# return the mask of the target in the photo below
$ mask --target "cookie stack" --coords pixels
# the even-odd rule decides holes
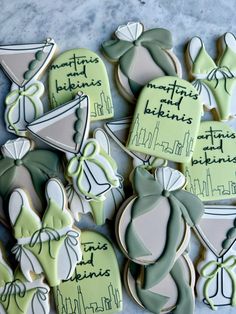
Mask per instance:
[[[88,214],[94,219],[90,226],[107,224],[107,220],[114,220],[117,243],[127,260],[124,269],[124,284],[129,295],[140,307],[154,313],[194,313],[195,301],[195,268],[189,256],[189,244],[192,227],[203,245],[204,250],[197,266],[198,278],[196,288],[199,298],[212,309],[227,305],[236,306],[236,254],[233,246],[236,238],[236,211],[232,201],[236,193],[234,141],[236,134],[226,122],[236,114],[234,109],[236,40],[233,34],[227,32],[220,40],[221,50],[219,59],[216,64],[208,54],[200,38],[194,37],[188,45],[187,54],[191,75],[194,79],[191,83],[182,79],[181,65],[174,53],[171,32],[160,28],[145,30],[140,22],[131,22],[126,25],[118,26],[113,39],[102,43],[102,52],[115,65],[115,78],[120,92],[127,101],[135,104],[133,116],[103,122],[104,128],[91,128],[92,122],[114,118],[114,110],[107,72],[103,61],[96,53],[84,48],[73,49],[63,53],[51,62],[56,50],[56,43],[51,38],[39,44],[0,46],[0,62],[3,69],[12,82],[11,90],[6,97],[5,121],[7,130],[18,137],[7,142],[1,147],[0,172],[0,193],[3,203],[0,213],[1,222],[9,227],[16,241],[11,251],[19,265],[14,272],[6,261],[5,249],[1,246],[0,257],[0,313],[50,313],[49,294],[51,290],[57,314],[84,314],[100,312],[110,314],[122,311],[123,306],[120,273],[114,248],[109,240],[98,232],[83,229],[82,216]],[[133,169],[128,173],[133,191],[132,195],[126,198],[123,188],[123,177],[119,174],[117,164],[111,155],[111,147],[108,135],[133,159]],[[44,92],[44,85],[38,80],[48,66],[48,93],[50,110],[45,113],[41,98]],[[212,117],[205,122],[204,108],[210,111]],[[36,143],[48,145],[43,150]]]

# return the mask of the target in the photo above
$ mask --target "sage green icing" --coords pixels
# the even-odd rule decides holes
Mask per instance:
[[[31,77],[33,71],[31,70],[27,70],[24,74],[24,78],[25,80],[29,80]]]
[[[236,227],[235,229],[234,227],[230,229],[227,233],[227,237],[230,238],[235,238],[236,236]]]
[[[229,249],[232,244],[235,240],[236,236],[236,218],[234,221],[234,227],[230,228],[227,232],[226,239],[224,239],[223,243],[222,241],[222,246],[225,250]]]
[[[81,144],[84,138],[84,130],[86,126],[87,120],[87,110],[84,106],[83,108],[79,107],[76,111],[76,113],[77,119],[74,125],[75,134],[74,135],[73,140],[74,140],[76,144]]]
[[[172,269],[170,270],[170,274],[175,282],[178,290],[178,297],[175,309],[170,313],[177,314],[194,314],[194,300],[191,288],[184,278],[183,268],[182,268],[180,260],[177,260],[174,265]],[[151,312],[157,314],[161,313],[162,310],[167,302],[169,298],[165,296],[154,293],[140,286],[141,285],[136,281],[136,288],[137,294],[141,302],[146,309]],[[137,277],[137,271],[133,265],[132,268],[130,266],[130,270],[135,279]]]
[[[132,205],[131,216],[131,220],[126,230],[125,239],[129,256],[134,259],[143,255],[147,255],[148,251],[144,249],[144,244],[138,236],[137,232],[134,232],[133,222],[135,218],[153,209],[158,203],[161,196],[166,195],[169,201],[171,210],[167,228],[167,240],[162,254],[155,263],[145,267],[145,289],[150,288],[159,282],[171,269],[175,260],[176,252],[181,240],[181,235],[183,232],[181,229],[183,219],[191,226],[195,225],[205,210],[202,203],[197,197],[190,193],[182,190],[179,190],[165,193],[165,192],[159,182],[143,167],[138,167],[134,170],[133,181],[133,187],[137,197]]]
[[[92,213],[94,221],[97,225],[103,225],[105,222],[105,215],[103,206],[104,202],[105,201],[90,201],[90,205],[92,210]]]
[[[61,168],[59,156],[55,153],[51,151],[41,149],[43,150],[38,150],[30,151],[20,160],[15,160],[8,157],[3,157],[0,161],[0,194],[6,202],[9,195],[12,191],[12,186],[17,169],[18,165],[24,166],[29,172],[36,192],[42,201],[44,198],[44,194],[45,184],[50,177],[60,177]]]
[[[30,70],[34,70],[35,69],[37,65],[37,62],[38,61],[34,60],[30,62],[29,67]]]
[[[42,61],[44,56],[44,52],[40,50],[41,51],[37,51],[35,55],[36,60],[41,61]]]
[[[223,249],[227,249],[231,246],[232,242],[232,239],[225,239],[222,243],[222,245]]]
[[[236,66],[235,61],[236,53],[229,47],[227,45],[222,55],[216,63],[215,63],[206,51],[203,45],[198,55],[193,64],[192,71],[193,75],[198,74],[205,74],[208,76],[205,78],[200,80],[209,87],[213,94],[217,103],[217,107],[219,114],[221,120],[227,120],[229,116],[230,112],[231,100],[235,86],[236,82],[235,76]],[[219,75],[220,73],[223,77],[219,79]]]
[[[156,28],[156,29],[147,30],[140,35],[139,38],[132,42],[117,39],[107,41],[102,44],[102,48],[104,53],[110,60],[118,62],[119,61],[120,68],[124,75],[128,78],[130,87],[133,93],[137,95],[140,90],[138,87],[132,79],[130,82],[130,77],[129,73],[134,58],[135,52],[137,46],[142,46],[147,49],[151,56],[154,62],[164,71],[165,75],[176,76],[176,72],[170,62],[164,50],[165,49],[171,49],[173,45],[171,33],[165,29]]]

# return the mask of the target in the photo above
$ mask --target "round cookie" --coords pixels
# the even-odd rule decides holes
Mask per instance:
[[[121,92],[128,101],[134,102],[143,86],[144,86],[150,81],[158,77],[168,75],[181,76],[182,74],[180,63],[172,51],[173,46],[171,33],[168,30],[159,28],[144,31],[144,26],[139,22],[130,22],[126,25],[122,25],[118,27],[115,33],[115,39],[107,41],[102,44],[102,49],[106,57],[112,62],[118,63],[115,71],[116,81]]]
[[[175,309],[181,310],[180,308],[187,311],[181,313],[193,313],[194,309],[194,297],[195,275],[194,267],[190,259],[187,254],[185,254],[179,257],[170,273],[165,276],[157,285],[148,290],[142,289],[143,274],[143,266],[139,266],[129,261],[126,263],[124,277],[125,286],[128,293],[139,306],[154,313],[167,313],[171,312],[175,313]],[[184,295],[184,301],[182,300]]]
[[[151,155],[172,161],[179,162],[189,161],[193,153],[200,122],[202,110],[202,103],[199,98],[197,90],[187,81],[171,76],[166,76],[154,80],[148,83],[143,89],[139,96],[131,126],[127,145],[127,149]]]
[[[134,170],[133,179],[134,197],[130,197],[122,206],[117,216],[116,233],[118,242],[122,250],[128,258],[140,264],[148,265],[151,269],[158,268],[160,273],[165,274],[172,267],[177,255],[181,255],[188,245],[189,237],[189,227],[195,225],[203,213],[203,205],[197,197],[183,190],[181,190],[185,184],[185,178],[179,171],[166,167],[157,169],[154,175],[150,174],[144,167],[138,167]],[[151,283],[153,279],[150,275],[149,279]],[[156,262],[156,266],[152,267],[154,262]]]

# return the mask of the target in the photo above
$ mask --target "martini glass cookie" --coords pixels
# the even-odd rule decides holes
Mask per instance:
[[[154,80],[148,83],[141,92],[138,98],[128,138],[127,148],[132,151],[136,151],[140,153],[147,154],[164,159],[177,162],[189,161],[193,153],[199,128],[202,111],[202,104],[197,91],[189,82],[172,76],[166,76]]]
[[[122,250],[127,257],[136,263],[146,265],[145,271],[146,275],[146,283],[148,287],[152,286],[154,280],[161,279],[170,271],[177,257],[183,253],[188,245],[189,241],[189,228],[195,225],[198,221],[203,213],[203,205],[199,199],[194,195],[183,190],[185,183],[185,177],[178,171],[168,167],[161,167],[156,170],[154,175],[141,166],[135,169],[133,173],[133,183],[134,195],[125,202],[118,213],[116,227],[117,225],[116,233],[118,242]]]
[[[76,314],[87,313],[95,313],[112,314],[122,311],[123,306],[121,281],[119,268],[116,256],[112,245],[108,239],[101,234],[93,231],[85,230],[81,232],[81,246],[83,254],[83,259],[77,266],[70,280],[63,281],[62,283],[53,289],[57,313],[60,314],[65,314],[64,308],[68,309],[72,313]]]
[[[80,92],[89,95],[91,111],[90,112],[91,121],[112,118],[114,114],[113,106],[109,83],[107,72],[104,64],[101,58],[95,53],[87,49],[81,48],[67,51],[63,53],[54,61],[49,70],[49,95],[51,108],[54,108],[58,106],[74,99],[78,92]]]
[[[43,113],[43,105],[40,99],[44,92],[44,85],[38,80],[48,65],[56,50],[56,43],[50,38],[43,43],[31,44],[9,45],[4,45],[0,46],[0,65],[6,74],[12,82],[11,90],[6,97],[5,102],[6,106],[5,115],[6,126],[8,131],[22,136],[26,136],[26,125],[42,115]]]
[[[39,119],[28,125],[29,131],[43,141],[56,148],[65,152],[68,161],[66,175],[72,180],[75,191],[85,199],[89,201],[101,201],[105,200],[105,194],[112,189],[120,186],[120,179],[117,173],[117,168],[113,160],[102,148],[98,141],[93,138],[88,139],[89,123],[89,101],[87,95],[78,95],[75,99],[49,112]],[[63,127],[63,132],[60,131]]]
[[[50,288],[43,281],[43,277],[35,276],[31,283],[25,279],[18,267],[14,273],[10,267],[7,263],[4,257],[4,252],[3,248],[0,248],[0,314],[14,314],[18,313],[27,314],[49,314],[50,309],[49,302],[49,294]]]
[[[67,208],[67,201],[64,188],[60,181],[56,179],[51,179],[47,182],[46,189],[47,207],[41,220],[34,210],[27,193],[23,189],[17,188],[12,192],[9,202],[9,215],[13,231],[13,234],[17,241],[17,243],[12,250],[20,264],[21,271],[28,281],[32,281],[32,273],[39,274],[44,274],[49,286],[57,286],[63,280],[69,279],[72,275],[76,266],[82,259],[82,255],[80,245],[80,230],[73,228],[73,220],[71,215]]]
[[[106,57],[112,62],[117,63],[116,72],[116,78],[119,88],[127,99],[133,102],[137,97],[142,87],[155,78],[166,75],[177,76],[182,76],[181,66],[177,58],[172,51],[173,46],[171,33],[165,29],[157,28],[144,31],[144,26],[139,22],[130,22],[125,25],[119,26],[115,32],[115,39],[107,41],[102,44],[102,49]]]
[[[199,37],[192,38],[188,45],[187,54],[191,76],[195,79],[192,83],[198,91],[206,109],[211,110],[217,114],[219,120],[225,121],[231,117],[235,117],[236,113],[236,103],[235,99],[236,95],[236,43],[236,37],[231,33],[225,33],[220,39],[220,52],[216,63],[207,52],[203,42]]]

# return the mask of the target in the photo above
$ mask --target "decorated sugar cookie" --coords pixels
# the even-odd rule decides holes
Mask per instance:
[[[134,101],[137,97],[142,87],[152,80],[158,77],[167,75],[174,76],[182,76],[181,66],[177,58],[172,51],[173,46],[172,41],[172,35],[168,30],[159,28],[144,31],[144,26],[139,22],[130,22],[125,25],[119,26],[115,32],[115,39],[107,41],[102,44],[102,49],[106,57],[112,62],[118,63],[116,70],[116,78],[121,91],[128,100]]]
[[[82,92],[87,95],[89,95],[91,111],[90,116],[91,120],[100,120],[110,118],[112,118],[114,113],[108,77],[105,66],[101,58],[95,53],[87,49],[81,48],[67,51],[61,54],[52,64],[49,71],[49,94],[51,106],[53,108],[72,100],[76,96],[78,92]]]
[[[132,157],[134,167],[136,167],[142,165],[146,167],[151,169],[151,168],[155,169],[156,167],[165,166],[167,162],[163,159],[151,156],[146,154],[128,150],[126,146],[127,140],[128,140],[129,132],[132,120],[132,117],[126,117],[128,118],[123,118],[118,120],[114,120],[110,122],[107,122],[104,126],[107,132],[112,138],[121,148],[124,151],[130,156]]]
[[[18,313],[27,314],[49,314],[49,288],[43,281],[42,277],[35,278],[32,282],[28,282],[20,272],[18,268],[13,275],[12,270],[6,262],[3,256],[3,250],[0,250],[0,314],[14,314]]]
[[[83,259],[77,266],[74,273],[70,279],[62,282],[60,285],[54,288],[54,292],[57,314],[71,313],[77,314],[86,313],[102,313],[110,314],[122,311],[122,291],[119,268],[114,250],[110,242],[102,235],[93,231],[82,231],[81,236],[81,246],[83,253]]]
[[[224,306],[236,306],[236,241],[236,207],[224,205],[219,206],[213,205],[207,205],[202,219],[197,225],[195,229],[205,249],[203,258],[197,267],[199,275],[199,278],[197,284],[197,294],[199,298],[213,310],[215,310]]]
[[[150,264],[146,267],[147,273],[147,285],[151,288],[154,278],[161,278],[170,271],[175,261],[176,257],[183,253],[189,242],[189,228],[196,224],[200,218],[203,212],[203,205],[199,199],[194,195],[181,189],[185,186],[185,177],[178,171],[168,167],[162,167],[157,169],[154,175],[150,174],[144,167],[138,167],[134,170],[133,179],[134,196],[127,200],[121,208],[118,214],[116,235],[121,248],[127,257],[137,263],[145,265]]]
[[[42,206],[44,203],[44,191],[47,180],[51,177],[61,177],[62,173],[59,157],[56,153],[45,149],[34,149],[34,143],[26,138],[18,138],[16,139],[7,141],[1,148],[2,155],[0,159],[0,195],[3,200],[3,209],[7,210],[7,203],[10,195],[14,188],[20,188],[27,190],[32,200],[33,205],[37,212],[42,212]]]
[[[55,42],[49,38],[44,43],[15,45],[8,45],[0,46],[0,65],[6,74],[12,82],[11,90],[6,97],[5,102],[6,107],[5,114],[5,118],[7,130],[18,135],[25,136],[26,134],[26,125],[42,115],[43,113],[43,106],[40,98],[44,92],[44,87],[42,83],[38,81],[39,77],[43,72],[54,55],[56,48]]]
[[[68,162],[66,174],[72,180],[75,191],[87,200],[103,201],[105,198],[104,194],[113,188],[119,187],[121,183],[117,174],[117,168],[114,168],[114,163],[109,155],[104,151],[99,143],[96,139],[88,139],[89,121],[89,104],[88,97],[84,95],[78,95],[75,99],[51,111],[29,125],[28,126],[29,131],[43,141],[56,148],[65,152]],[[63,133],[61,131],[63,127]]]
[[[65,191],[62,184],[56,179],[50,179],[46,186],[46,196],[48,205],[44,213],[42,221],[33,209],[27,194],[23,189],[15,189],[11,195],[9,202],[9,214],[14,236],[18,242],[12,250],[20,264],[22,272],[27,280],[32,281],[31,273],[44,274],[47,281],[50,286],[56,286],[63,280],[69,279],[73,273],[77,263],[81,261],[82,256],[79,239],[80,232],[73,228],[73,220],[66,206],[67,201]]]
[[[236,115],[235,96],[236,98],[236,77],[235,79],[236,71],[236,64],[235,60],[236,54],[236,37],[231,33],[225,33],[220,40],[220,53],[217,63],[209,56],[201,39],[197,37],[192,38],[188,46],[188,58],[190,65],[191,74],[195,80],[192,83],[198,91],[203,102],[207,109],[216,111],[220,120],[226,120]]]
[[[123,188],[123,177],[119,174],[116,175],[119,177],[120,184],[118,187],[110,190],[105,194],[105,201],[88,201],[82,197],[74,190],[73,185],[68,185],[67,190],[68,199],[70,206],[69,206],[74,216],[75,220],[79,221],[81,214],[91,213],[94,220],[96,224],[101,225],[105,223],[106,219],[112,220],[115,214],[118,210],[125,199]],[[108,137],[106,134],[101,128],[97,128],[94,132],[94,137],[99,143],[103,151],[103,153],[108,159],[110,155],[111,156],[110,146],[110,142]],[[117,171],[117,166],[115,161],[110,157],[110,162],[114,170]]]
[[[203,201],[228,199],[236,197],[235,183],[236,175],[236,159],[235,155],[236,135],[235,131],[226,124],[221,122],[206,121],[201,123],[199,132],[196,143],[195,149],[191,160],[187,163],[183,164],[183,172],[187,179],[186,189],[192,193],[196,194]]]
[[[147,84],[143,89],[138,99],[130,131],[127,147],[130,150],[152,155],[161,158],[178,162],[190,161],[193,152],[199,127],[202,109],[202,105],[197,92],[191,84],[183,80],[172,76],[166,77],[156,79]]]
[[[128,292],[138,305],[147,310],[153,313],[159,314],[160,313],[168,313],[170,312],[174,314],[179,313],[183,313],[194,314],[194,296],[195,274],[194,267],[187,254],[182,255],[175,263],[169,274],[168,274],[159,282],[150,289],[145,289],[142,287],[145,280],[143,276],[144,267],[133,263],[134,262],[127,262],[125,270],[125,285]]]

